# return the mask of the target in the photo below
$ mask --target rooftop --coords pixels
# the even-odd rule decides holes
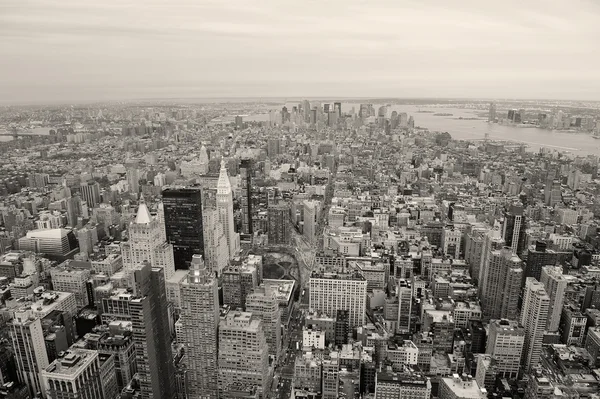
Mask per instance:
[[[77,348],[72,348],[63,355],[51,363],[42,373],[49,378],[70,379],[74,378],[83,372],[98,356],[98,352],[94,350],[90,350]]]

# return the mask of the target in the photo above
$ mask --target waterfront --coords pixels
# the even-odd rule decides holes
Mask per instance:
[[[493,140],[502,140],[520,142],[528,145],[530,151],[538,151],[543,147],[560,151],[567,151],[576,155],[584,156],[589,155],[600,155],[600,140],[594,139],[590,133],[572,133],[535,128],[524,128],[493,123],[488,123],[486,119],[465,119],[469,118],[481,118],[476,114],[482,110],[440,107],[433,105],[428,106],[416,105],[392,105],[388,107],[387,117],[394,111],[405,112],[415,120],[415,126],[426,128],[432,131],[449,132],[454,139],[463,140],[480,140],[485,138],[485,134],[489,132],[489,138]],[[244,120],[255,121],[269,121],[268,113],[246,116]],[[350,112],[353,107],[357,113],[361,103],[342,103],[342,112]],[[452,116],[434,116],[434,113],[445,113],[452,114]],[[288,111],[298,103],[287,103]],[[376,110],[384,104],[373,104]],[[428,112],[418,112],[419,110]]]

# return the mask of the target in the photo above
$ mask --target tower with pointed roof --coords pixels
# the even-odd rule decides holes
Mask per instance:
[[[128,226],[129,240],[121,243],[121,249],[123,261],[123,268],[126,270],[133,270],[138,265],[147,260],[154,267],[160,267],[164,269],[165,279],[169,279],[173,274],[175,269],[174,265],[173,250],[173,246],[165,241],[164,236],[163,229],[159,220],[151,215],[145,202],[142,196],[135,219]]]
[[[209,169],[209,158],[208,154],[207,149],[203,144],[200,150],[199,160],[199,164],[200,168],[199,173],[202,175],[207,174]]]
[[[233,201],[231,185],[224,160],[222,159],[220,173],[217,185],[217,211],[219,212],[219,216],[227,241],[229,252],[229,258],[233,258],[239,251],[239,236],[235,231],[233,209]]]

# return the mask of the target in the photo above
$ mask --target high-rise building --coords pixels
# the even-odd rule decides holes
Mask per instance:
[[[489,271],[489,265],[492,252],[496,250],[501,250],[504,246],[504,241],[501,237],[500,226],[496,226],[484,235],[481,262],[479,269],[479,297],[485,297],[488,295],[487,290],[490,287],[487,283]]]
[[[405,283],[404,281],[400,280],[398,286],[398,308],[397,327],[396,331],[400,333],[409,333],[411,326],[412,298],[412,288]]]
[[[305,200],[303,203],[303,211],[304,215],[303,222],[303,234],[310,243],[314,242],[315,238],[317,222],[318,214],[318,209],[319,203],[316,201],[312,201]]]
[[[561,337],[561,342],[567,345],[581,346],[583,343],[586,328],[588,320],[587,315],[582,314],[573,304],[564,305],[560,321],[559,330]]]
[[[281,312],[279,306],[279,300],[275,291],[263,285],[255,288],[253,292],[246,297],[246,311],[251,313],[261,319],[263,323],[263,327],[269,349],[269,354],[278,357],[281,350]]]
[[[136,361],[140,387],[140,399],[174,399],[176,390],[175,385],[175,373],[171,348],[171,342],[169,320],[164,277],[164,271],[160,268],[154,268],[148,263],[146,263],[133,272],[133,298],[128,302],[133,331],[133,338],[136,350]]]
[[[376,399],[397,399],[401,398],[420,399],[429,399],[431,394],[431,384],[430,379],[421,374],[403,373],[384,371],[376,373],[375,392]]]
[[[217,210],[213,208],[204,208],[203,213],[204,241],[204,260],[208,269],[213,273],[216,273],[220,276],[222,272],[227,266],[229,259],[229,255],[227,242],[219,216],[219,214]]]
[[[129,188],[129,192],[135,195],[139,193],[140,188],[139,183],[140,177],[139,170],[136,168],[129,168],[126,172],[126,178]]]
[[[229,253],[229,259],[233,258],[239,251],[240,246],[239,241],[239,235],[235,232],[235,227],[233,211],[233,199],[231,186],[224,159],[221,163],[220,173],[217,184],[217,209],[227,242]]]
[[[194,255],[191,264],[187,279],[181,286],[182,306],[180,320],[182,324],[183,336],[181,341],[185,347],[187,374],[187,394],[189,399],[200,398],[218,398],[218,385],[217,376],[218,372],[217,357],[217,339],[219,320],[218,282],[215,277],[205,265],[201,255]]]
[[[485,285],[481,299],[483,307],[484,318],[488,320],[501,318],[516,319],[519,311],[518,300],[521,289],[522,278],[523,272],[521,259],[516,255],[512,251],[510,247],[505,247],[501,250],[494,250],[490,252],[486,274]]]
[[[485,388],[479,386],[476,380],[471,377],[466,375],[460,376],[456,373],[451,377],[443,377],[440,382],[438,399],[487,399],[487,392]]]
[[[16,370],[19,381],[27,386],[32,397],[39,393],[44,393],[44,388],[40,380],[40,374],[49,364],[41,321],[29,311],[15,312],[14,317],[8,324],[10,328],[9,332],[11,339],[16,361]]]
[[[100,188],[99,183],[93,180],[90,180],[84,183],[81,183],[80,188],[81,197],[87,204],[89,208],[94,208],[100,204]]]
[[[497,373],[503,378],[517,378],[522,358],[525,339],[525,331],[523,327],[519,326],[518,322],[504,319],[502,320],[491,320],[489,327],[489,334],[486,349],[486,353],[492,356],[495,361]]]
[[[558,253],[555,251],[547,249],[547,244],[543,241],[536,241],[535,246],[532,246],[528,249],[525,267],[525,277],[532,277],[537,280],[541,279],[542,268],[545,266],[556,265],[558,261]]]
[[[525,338],[523,364],[526,371],[529,371],[538,364],[541,354],[544,331],[546,327],[548,318],[548,312],[550,304],[550,298],[544,289],[544,285],[532,277],[526,278],[524,296],[521,317],[521,324],[525,329]]]
[[[268,218],[268,238],[269,244],[279,244],[286,245],[290,243],[290,237],[289,208],[284,204],[275,205],[269,206],[267,218]]]
[[[588,333],[585,344],[585,348],[590,354],[592,358],[592,364],[596,367],[600,367],[600,326],[597,326],[588,328]]]
[[[257,288],[259,284],[259,271],[256,266],[247,262],[243,262],[238,259],[234,259],[231,265],[224,269],[222,276],[223,303],[234,309],[245,309],[247,296]]]
[[[72,348],[44,369],[41,374],[42,378],[45,383],[47,396],[54,399],[81,398],[115,399],[117,392],[114,355],[100,354],[95,350]]]
[[[490,122],[494,122],[496,119],[496,112],[497,106],[496,108],[496,103],[492,102],[489,107],[488,121]]]
[[[514,254],[520,254],[523,249],[525,242],[525,230],[526,228],[525,217],[523,213],[523,206],[520,204],[512,204],[504,213],[504,220],[502,230],[502,237],[504,240],[506,246],[510,247]]]
[[[241,189],[242,193],[241,200],[242,226],[242,233],[252,235],[253,233],[253,221],[252,186],[252,178],[254,171],[253,159],[242,159],[240,165]]]
[[[89,299],[87,291],[87,284],[86,284],[90,277],[90,270],[86,269],[78,269],[69,267],[67,261],[57,267],[50,269],[53,287],[57,291],[74,293],[75,297],[77,308],[83,308],[89,304]]]
[[[173,245],[174,262],[176,270],[188,270],[194,254],[204,255],[203,221],[202,210],[202,196],[200,188],[196,187],[188,188],[166,188],[162,193],[163,197],[164,215],[166,234],[168,242]]]
[[[262,396],[266,395],[270,380],[270,374],[268,348],[262,320],[248,312],[241,312],[231,311],[220,320],[219,327],[218,380],[219,398],[229,398],[232,391],[240,391],[246,393],[257,392]]]
[[[309,307],[328,315],[335,315],[338,310],[347,310],[349,313],[349,323],[351,329],[363,325],[365,321],[367,286],[367,282],[362,275],[355,273],[344,274],[324,273],[313,273],[309,280]]]
[[[121,249],[123,261],[123,268],[126,270],[132,270],[140,264],[146,261],[150,262],[152,266],[163,268],[166,280],[172,277],[175,271],[175,264],[173,249],[173,245],[166,242],[164,238],[162,226],[158,218],[152,217],[143,199],[141,199],[138,209],[135,220],[128,225],[129,240],[121,242]]]
[[[547,328],[549,332],[554,332],[558,331],[565,298],[565,292],[568,283],[566,278],[563,276],[562,267],[558,266],[544,266],[542,269],[540,282],[544,285],[546,291],[550,298],[549,314]]]
[[[336,111],[338,113],[338,117],[341,117],[342,113],[341,108],[341,102],[334,102],[334,111]]]

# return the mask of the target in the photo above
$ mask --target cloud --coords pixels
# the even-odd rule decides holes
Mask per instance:
[[[600,5],[594,0],[519,1],[509,0],[496,4],[472,0],[431,0],[327,1],[307,0],[300,2],[277,0],[246,1],[188,0],[105,0],[101,2],[66,0],[3,0],[0,4],[0,48],[4,62],[0,63],[0,91],[3,101],[30,101],[116,99],[144,96],[294,96],[301,95],[388,96],[401,92],[408,96],[541,97],[592,99],[600,89],[599,63]]]

